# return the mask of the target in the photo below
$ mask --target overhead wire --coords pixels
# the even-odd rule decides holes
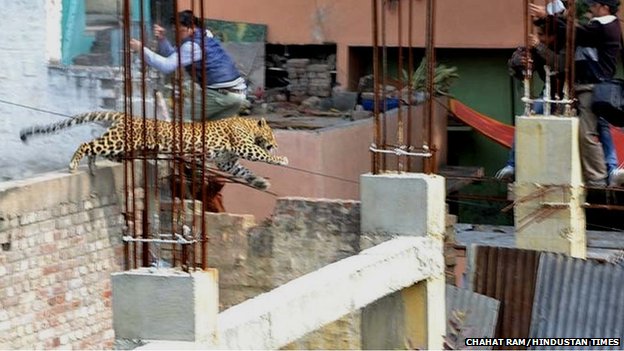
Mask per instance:
[[[34,107],[22,104],[9,101],[2,99],[0,99],[0,103],[1,103],[18,107],[48,114],[69,118],[73,117],[74,116],[58,112],[48,110],[41,108]]]

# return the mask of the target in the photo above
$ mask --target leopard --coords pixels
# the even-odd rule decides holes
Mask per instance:
[[[288,157],[271,154],[277,149],[277,143],[272,129],[265,118],[258,118],[234,116],[218,120],[201,122],[177,122],[137,117],[114,111],[93,111],[76,115],[68,119],[47,125],[37,125],[20,130],[20,139],[26,144],[31,137],[37,135],[54,134],[64,129],[90,122],[110,125],[101,136],[80,145],[69,162],[69,172],[75,172],[81,160],[87,156],[90,173],[94,175],[96,156],[119,162],[124,158],[124,153],[131,151],[142,151],[160,153],[177,153],[201,165],[202,155],[222,172],[244,180],[248,185],[260,190],[268,190],[270,183],[239,163],[240,159],[262,162],[274,165],[284,166],[288,165]]]

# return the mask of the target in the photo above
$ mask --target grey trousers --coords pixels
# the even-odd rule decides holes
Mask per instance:
[[[217,120],[233,116],[237,116],[240,110],[242,105],[246,102],[246,98],[244,94],[240,94],[229,92],[224,93],[211,89],[202,90],[199,85],[195,84],[194,94],[192,107],[192,111],[189,105],[187,107],[184,114],[185,120],[202,121],[202,94],[205,93],[204,109],[207,121]]]
[[[598,117],[591,111],[592,85],[580,85],[576,87],[576,94],[578,101],[579,131],[579,142],[581,162],[584,181],[601,181],[606,180],[608,175],[605,163],[605,158],[602,146],[598,137]]]

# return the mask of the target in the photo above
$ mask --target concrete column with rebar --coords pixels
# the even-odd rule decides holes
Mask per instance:
[[[579,120],[575,118],[567,118],[538,116],[516,118],[516,181],[514,185],[514,210],[517,248],[558,252],[577,257],[586,258],[585,214],[582,205],[585,200],[585,191],[582,182],[578,135]]]

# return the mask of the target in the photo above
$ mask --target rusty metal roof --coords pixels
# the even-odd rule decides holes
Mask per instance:
[[[614,264],[568,257],[561,254],[542,253],[539,265],[535,301],[532,312],[530,332],[530,337],[543,337],[554,338],[558,337],[617,338],[624,336],[624,267]],[[599,349],[607,349],[603,345]]]
[[[482,246],[476,246],[475,251],[475,259],[474,270],[471,285],[473,291],[491,297],[500,301],[500,315],[495,337],[502,338],[521,338],[528,337],[536,278],[538,261],[540,252],[536,251],[508,248]]]
[[[465,345],[463,340],[467,337],[490,338],[494,337],[495,328],[497,324],[500,302],[495,299],[461,288],[450,285],[446,285],[446,303],[447,325],[447,334],[451,329],[450,322],[453,318],[453,313],[464,313],[464,318],[461,333],[462,339],[458,341],[457,345],[461,347]],[[491,349],[491,347],[479,347],[479,349]]]

